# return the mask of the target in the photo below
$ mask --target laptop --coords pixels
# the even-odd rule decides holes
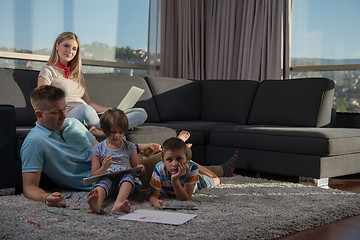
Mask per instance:
[[[126,95],[122,100],[118,106],[117,109],[119,109],[123,111],[127,110],[133,107],[140,98],[144,92],[146,90],[133,86],[132,86]],[[98,116],[100,117],[105,112],[98,112]]]
[[[117,107],[117,109],[119,109],[123,111],[127,110],[133,107],[135,107],[134,106],[140,98],[144,92],[146,90],[133,86],[132,86],[126,95]]]

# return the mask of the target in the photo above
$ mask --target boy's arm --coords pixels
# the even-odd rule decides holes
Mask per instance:
[[[154,207],[154,208],[162,210],[163,200],[160,200],[159,198],[160,192],[161,191],[153,188],[151,188],[149,199],[149,201]]]
[[[174,191],[178,200],[183,201],[190,200],[192,196],[196,183],[192,184],[190,184],[182,186],[179,180],[175,180],[177,181],[172,182]]]
[[[179,178],[180,180],[180,177],[187,173],[189,170],[189,166],[187,163],[183,162],[180,162],[178,166],[178,173],[171,176],[171,179],[174,191],[178,200],[183,201],[190,200],[192,196],[194,188],[196,183],[191,184],[187,184],[183,186],[181,184]]]

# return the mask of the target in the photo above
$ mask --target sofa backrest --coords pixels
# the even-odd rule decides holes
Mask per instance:
[[[200,81],[196,80],[191,80],[185,79],[150,76],[147,80],[154,96],[155,101],[157,107],[159,111],[160,121],[184,120],[199,120],[201,115],[201,90]]]
[[[145,79],[140,77],[122,76],[114,75],[92,74],[84,74],[85,81],[88,92],[91,100],[101,105],[109,107],[117,107],[118,105],[132,86],[135,86],[144,89],[145,91],[137,103],[134,107],[144,108],[147,112],[148,116],[147,122],[159,122],[160,120],[153,96],[151,91]]]
[[[32,70],[26,70],[0,68],[0,80],[1,84],[0,93],[0,104],[12,104],[15,108],[16,122],[16,126],[34,126],[36,121],[36,117],[33,109],[31,105],[29,96],[31,92],[37,85],[37,79],[39,72]]]
[[[334,81],[324,78],[307,78],[303,79],[281,80],[268,80],[261,82],[255,94],[247,124],[266,125],[290,126],[305,127],[322,127],[330,124],[331,118],[331,110],[333,102],[335,85]]]
[[[233,122],[240,124],[246,124],[250,110],[251,104],[259,82],[248,80],[202,80],[201,83],[202,100],[201,119],[206,121]]]

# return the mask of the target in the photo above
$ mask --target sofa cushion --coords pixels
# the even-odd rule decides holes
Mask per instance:
[[[86,83],[87,89],[89,93],[91,100],[99,104],[104,106],[116,108],[121,101],[132,86],[135,86],[144,89],[145,91],[137,103],[134,107],[144,108],[148,115],[148,122],[159,122],[159,117],[157,109],[151,92],[145,79],[140,77],[124,76],[113,75],[91,74],[85,74],[84,76]]]
[[[167,127],[161,126],[142,126],[144,125],[136,127],[134,130],[129,130],[126,136],[126,139],[134,143],[156,143],[161,144],[167,139],[172,137],[176,137],[176,131],[173,129]]]
[[[151,89],[154,95],[155,100],[157,108],[158,108],[161,121],[182,120],[199,120],[201,113],[201,97],[200,82],[196,80],[191,80],[175,78],[155,77],[152,76],[147,78]]]
[[[216,129],[210,132],[209,137],[209,144],[215,146],[225,146],[235,148],[239,148],[256,149],[264,151],[271,151],[289,153],[326,156],[359,153],[360,139],[360,129],[332,128],[298,127],[255,126],[247,125],[240,125],[236,126],[230,126]]]
[[[235,123],[225,122],[217,122],[207,121],[195,120],[193,121],[169,121],[158,123],[147,123],[144,125],[149,126],[163,126],[174,129],[179,133],[183,130],[185,130],[189,131],[191,135],[188,141],[194,144],[206,144],[207,142],[207,138],[208,132],[209,132],[214,129],[219,128],[226,126],[236,126],[236,124]]]
[[[39,72],[37,71],[15,69],[17,70],[9,69],[0,69],[1,88],[0,89],[0,103],[5,104],[10,104],[15,106],[16,124],[18,126],[34,126],[36,121],[36,117],[33,109],[31,105],[29,96],[31,92],[37,85],[37,79]]]
[[[307,79],[279,80],[269,80],[261,82],[255,94],[249,117],[248,124],[264,125],[318,127],[324,126],[330,123],[331,119],[331,108],[333,103],[334,89],[335,86],[334,81],[323,78],[311,78]]]
[[[246,124],[254,95],[259,82],[246,80],[204,80],[201,81],[202,101],[202,106],[201,119],[207,121],[234,122],[240,124]]]
[[[236,125],[235,123],[225,122],[216,122],[208,121],[194,120],[192,121],[169,121],[158,123],[146,123],[145,126],[164,126],[170,128],[175,129],[178,135],[183,129],[189,131],[191,135],[187,142],[188,143],[193,143],[191,148],[192,152],[192,160],[193,160],[200,164],[206,164],[205,153],[205,147],[208,142],[208,133],[213,129],[222,127],[227,126],[232,126]]]

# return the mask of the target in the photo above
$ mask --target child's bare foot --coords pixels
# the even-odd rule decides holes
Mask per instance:
[[[187,131],[181,131],[178,136],[178,138],[184,141],[185,142],[189,139],[190,135],[191,134]]]
[[[98,190],[96,189],[90,191],[87,196],[87,201],[89,205],[91,212],[96,213],[102,212],[101,211],[101,207],[99,203],[99,199]]]
[[[115,202],[113,209],[110,211],[119,211],[125,213],[129,213],[131,209],[131,206],[128,200],[127,199],[122,202],[123,203],[118,204]]]
[[[105,135],[103,131],[98,129],[94,126],[93,126],[89,128],[89,131],[92,135],[97,136],[103,136]]]

